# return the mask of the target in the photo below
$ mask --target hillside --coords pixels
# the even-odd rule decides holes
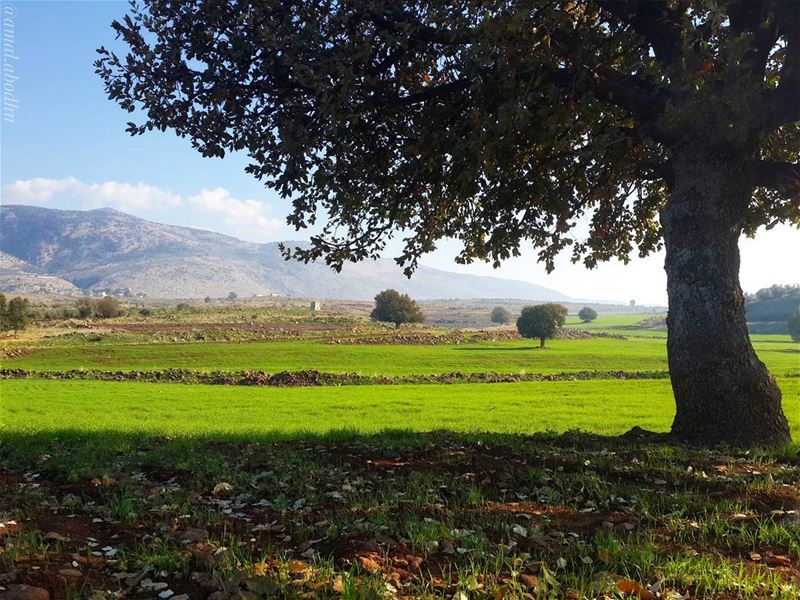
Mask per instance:
[[[790,315],[800,307],[800,287],[789,285],[785,286],[775,285],[770,288],[764,288],[755,293],[746,297],[745,307],[749,330],[754,333],[788,333],[788,322]]]
[[[392,260],[385,259],[346,266],[340,275],[323,264],[306,264],[283,260],[277,243],[257,244],[212,232],[151,222],[111,209],[72,211],[17,205],[0,205],[0,250],[45,275],[60,278],[79,288],[89,290],[113,290],[129,288],[132,293],[161,298],[194,298],[226,296],[231,290],[243,297],[259,294],[340,299],[369,299],[379,290],[392,287],[420,299],[451,298],[509,298],[568,301],[568,297],[552,289],[520,281],[460,274],[423,267],[409,281]],[[0,276],[0,290],[5,288],[7,280]]]
[[[11,294],[79,295],[80,291],[77,287],[65,280],[58,277],[40,273],[35,267],[16,257],[0,251],[0,291]]]

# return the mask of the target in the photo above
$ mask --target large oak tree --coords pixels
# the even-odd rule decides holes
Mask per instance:
[[[249,172],[294,202],[289,222],[299,228],[322,224],[310,247],[286,249],[300,260],[324,259],[333,267],[380,254],[390,236],[401,231],[406,245],[397,260],[411,274],[421,255],[434,249],[438,239],[455,238],[464,244],[459,261],[489,260],[496,264],[532,244],[549,269],[562,249],[591,267],[601,260],[647,254],[665,245],[669,295],[668,342],[669,365],[677,407],[673,434],[702,443],[775,444],[790,440],[778,386],[750,345],[739,282],[738,238],[764,225],[800,222],[800,2],[737,0],[335,0],[146,0],[113,26],[126,48],[123,56],[102,48],[96,66],[110,97],[130,112],[141,109],[141,121],[128,125],[131,134],[171,129],[207,157],[238,150],[250,156]],[[582,218],[591,222],[588,235],[577,235],[573,226]]]

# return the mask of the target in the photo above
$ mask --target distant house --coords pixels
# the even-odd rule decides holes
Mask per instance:
[[[315,311],[319,311],[323,308],[321,302],[317,301],[312,301],[310,305],[310,310]]]

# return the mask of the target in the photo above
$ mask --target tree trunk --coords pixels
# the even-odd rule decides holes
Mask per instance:
[[[661,218],[666,248],[665,269],[667,273],[669,305],[667,346],[670,375],[677,407],[672,432],[675,436],[693,443],[708,445],[723,443],[740,446],[763,446],[784,444],[791,441],[788,424],[781,407],[781,393],[774,379],[756,355],[750,341],[746,325],[743,294],[739,282],[739,255],[738,244],[743,216],[754,189],[752,170],[746,157],[725,155],[723,149],[688,143],[674,158],[670,196]]]
[[[544,337],[540,337],[540,348],[544,348],[545,346],[545,339]]]

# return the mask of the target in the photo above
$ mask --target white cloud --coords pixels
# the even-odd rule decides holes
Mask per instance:
[[[3,187],[3,203],[47,204],[55,199],[66,197],[76,200],[82,208],[113,207],[124,211],[145,210],[179,206],[182,202],[181,196],[141,182],[134,184],[111,181],[87,184],[74,177],[60,179],[37,178],[26,180],[18,180]]]
[[[192,206],[201,210],[221,216],[225,224],[242,237],[256,241],[269,241],[283,226],[283,220],[268,215],[270,209],[268,205],[253,199],[240,199],[233,197],[227,189],[220,187],[212,189],[203,189],[197,194],[188,199]]]
[[[273,240],[284,226],[283,220],[270,216],[271,205],[249,198],[242,199],[234,197],[226,188],[203,189],[197,194],[187,197],[141,182],[135,184],[115,181],[87,183],[72,176],[60,179],[38,178],[16,181],[2,187],[2,204],[14,203],[49,206],[56,208],[85,209],[112,207],[138,216],[157,220],[166,219],[182,225],[189,225],[218,230],[247,240],[260,242]],[[186,208],[191,208],[191,215],[186,214]]]

